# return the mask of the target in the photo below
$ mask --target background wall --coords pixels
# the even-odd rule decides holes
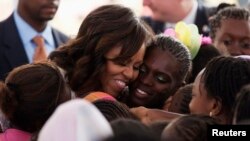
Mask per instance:
[[[57,13],[54,18],[50,23],[52,26],[57,28],[66,34],[70,36],[75,36],[82,21],[89,12],[97,7],[101,5],[108,4],[121,4],[129,7],[133,9],[135,13],[139,16],[142,14],[143,9],[142,4],[142,0],[61,0],[60,6]],[[16,7],[18,0],[0,0],[0,21],[6,18],[12,13],[14,8]],[[221,2],[234,3],[238,4],[238,0],[200,0],[198,1],[202,1],[208,6],[215,6],[219,4]],[[250,0],[239,0],[239,3],[246,3]]]

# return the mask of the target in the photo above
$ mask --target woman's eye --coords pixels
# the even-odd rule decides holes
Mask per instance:
[[[145,66],[141,65],[143,66],[139,67],[140,73],[146,73],[146,71],[147,71]]]
[[[233,42],[230,40],[224,40],[223,43],[225,46],[229,46],[232,45]]]
[[[166,76],[161,75],[157,75],[156,77],[157,81],[161,83],[165,83],[170,82],[170,79],[165,77]]]
[[[134,70],[140,71],[140,66],[134,66],[134,68],[133,66]]]
[[[114,64],[121,66],[126,66],[127,64],[127,62],[125,61],[117,60],[113,60]]]
[[[136,63],[135,65],[134,63],[133,69],[137,71],[141,71],[140,70],[142,66],[142,63]]]
[[[244,49],[250,49],[250,42],[242,42],[241,47]]]
[[[250,44],[243,44],[241,47],[245,49],[250,49]]]

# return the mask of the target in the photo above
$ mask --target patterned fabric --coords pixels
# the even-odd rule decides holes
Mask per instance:
[[[107,100],[116,101],[116,99],[110,95],[106,93],[102,92],[93,92],[84,97],[84,99],[90,102],[93,102],[97,100],[104,99],[102,100]]]

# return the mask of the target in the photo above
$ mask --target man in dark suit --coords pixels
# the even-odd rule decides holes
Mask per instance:
[[[200,33],[204,35],[208,35],[209,31],[208,23],[208,19],[210,11],[211,10],[207,8],[197,2],[197,0],[143,0],[143,6],[146,6],[150,8],[152,12],[152,15],[143,17],[141,18],[143,19],[151,26],[153,30],[156,34],[161,33],[167,28],[169,27],[173,27],[177,22],[182,21],[187,22],[185,23],[190,24],[192,23],[197,25]]]
[[[48,21],[52,20],[58,8],[60,0],[19,0],[17,8],[10,17],[0,23],[0,80],[4,80],[8,73],[14,68],[27,63],[32,63],[36,47],[37,47],[33,40],[34,36],[38,35],[43,37],[45,42],[45,51],[47,56],[51,52],[57,47],[68,40],[68,37],[62,33],[48,25]]]

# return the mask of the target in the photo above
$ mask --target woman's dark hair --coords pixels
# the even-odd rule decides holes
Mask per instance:
[[[173,120],[157,120],[159,121],[155,121],[151,123],[148,125],[155,133],[160,140],[161,136],[161,135],[166,126]]]
[[[43,125],[49,117],[54,111],[58,105],[70,99],[71,99],[71,92],[59,70],[58,70],[54,64],[48,62],[46,63],[28,64],[16,68],[10,72],[6,79],[5,83],[0,82],[0,106],[2,111],[14,127],[32,133],[37,132]]]
[[[162,140],[160,141],[207,141],[208,139],[208,126],[210,125],[214,125],[218,124],[216,120],[213,118],[208,116],[194,115],[189,115],[187,116],[183,116],[174,120],[168,124],[168,125],[163,131],[162,136]]]
[[[228,7],[234,7],[237,5],[223,2],[219,4],[216,9],[216,13],[217,13],[221,10]]]
[[[103,99],[95,101],[93,103],[104,116],[109,122],[113,121],[114,120],[122,118],[135,119],[137,120],[136,116],[131,112],[130,111],[128,106],[118,101],[110,100],[101,100]]]
[[[187,78],[187,83],[193,83],[195,79],[198,74],[206,65],[209,61],[215,57],[220,56],[220,54],[217,48],[216,48],[211,44],[204,44],[203,46],[202,44],[197,54],[193,60],[192,61],[192,67],[191,72]]]
[[[87,94],[92,91],[96,91],[101,89],[101,84],[98,79],[106,60],[104,56],[107,53],[114,47],[121,46],[122,48],[120,55],[116,59],[122,61],[126,60],[130,58],[138,52],[142,45],[148,41],[149,35],[151,35],[149,30],[145,23],[135,16],[131,9],[118,5],[106,5],[100,7],[93,11],[85,18],[80,27],[78,34],[75,39],[70,42],[51,54],[49,58],[56,62],[60,67],[66,70],[66,75],[72,90],[76,92],[77,96],[83,97]]]
[[[192,93],[193,83],[191,83],[179,88],[175,94],[173,95],[173,99],[171,103],[171,105],[170,105],[168,110],[171,112],[173,112],[183,114],[189,114],[190,112],[189,108],[189,104],[192,98]]]
[[[250,107],[249,109],[250,105],[250,82],[248,85],[244,86],[241,90],[237,95],[235,104],[234,105],[234,111],[233,124],[238,124],[242,122],[242,123],[250,119]]]
[[[250,83],[250,61],[247,59],[241,58],[225,57],[221,56],[213,59],[207,64],[205,71],[202,77],[202,81],[204,81],[204,86],[207,92],[208,97],[211,97],[216,99],[221,102],[222,106],[221,105],[222,108],[220,112],[223,112],[229,119],[227,120],[231,120],[232,116],[232,106],[235,101],[236,95],[240,90],[243,86]]]
[[[139,121],[138,120],[126,119],[118,119],[111,122],[111,126],[113,130],[114,134],[114,136],[109,138],[106,140],[104,141],[129,141],[127,140],[134,141],[158,141],[157,135],[155,134],[151,128],[145,125]]]

